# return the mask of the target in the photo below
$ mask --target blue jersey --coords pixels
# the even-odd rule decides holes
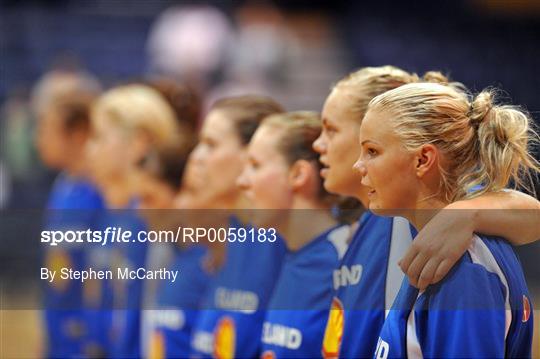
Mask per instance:
[[[265,312],[272,292],[279,274],[286,249],[282,240],[278,236],[276,241],[272,243],[267,242],[243,243],[234,242],[227,245],[226,261],[223,267],[214,279],[207,294],[204,307],[208,308],[200,313],[192,339],[193,357],[209,357],[213,356],[219,358],[242,357],[254,357],[258,355],[260,350],[260,339]],[[240,224],[233,219],[230,227],[239,228]]]
[[[323,356],[327,358],[343,357],[344,358],[371,357],[376,347],[378,334],[385,320],[385,309],[390,308],[402,282],[403,274],[396,264],[410,244],[414,234],[407,220],[400,218],[388,218],[376,216],[370,212],[366,212],[359,221],[359,226],[339,267],[334,272],[333,278],[335,293],[332,303],[323,342],[322,351]]]
[[[102,197],[94,184],[84,178],[70,176],[65,173],[61,173],[56,179],[51,190],[47,204],[47,209],[52,210],[67,210],[71,209],[84,210],[94,210],[104,208],[104,202]]]
[[[333,295],[333,287],[332,280],[333,272],[346,250],[350,230],[349,226],[341,226],[327,231],[297,251],[288,253],[285,258],[281,273],[272,296],[263,326],[262,339],[262,358],[310,358],[319,357],[329,308]]]
[[[63,280],[59,279],[47,284],[45,291],[45,321],[47,329],[48,343],[48,357],[77,357],[83,354],[83,337],[87,330],[83,307],[83,286],[79,281]],[[46,226],[48,230],[81,230],[92,229],[95,223],[96,211],[104,207],[102,198],[94,185],[85,179],[72,177],[62,172],[57,178],[52,188],[47,205]],[[44,265],[51,270],[59,271],[63,268],[71,268],[75,270],[83,270],[86,265],[85,246],[72,244],[64,244],[54,247],[48,247],[44,254]]]
[[[112,313],[112,344],[110,352],[113,357],[120,358],[130,358],[141,357],[142,353],[141,340],[141,314],[143,302],[144,279],[119,279],[114,282],[113,295],[114,309]],[[119,243],[113,249],[111,270],[115,272],[119,269],[137,270],[139,268],[144,268],[146,263],[147,242],[135,242],[127,244]],[[126,210],[111,213],[110,226],[119,227],[123,230],[130,230],[134,237],[137,233],[148,230],[146,224],[134,210],[137,206],[136,202],[132,202]]]
[[[158,291],[158,310],[152,312],[152,322],[155,324],[149,357],[156,358],[188,358],[191,351],[190,338],[199,313],[199,309],[211,277],[201,265],[207,253],[205,246],[194,245],[181,249],[175,249],[175,258],[171,266],[171,270],[178,270],[181,274],[175,282],[164,284]]]
[[[533,331],[532,305],[520,264],[510,245],[502,239],[475,236],[472,245],[443,281],[429,287],[420,293],[405,279],[398,296],[381,332],[375,356],[377,358],[405,357],[410,356],[421,357],[501,358],[505,357],[522,358],[530,357]]]
[[[114,304],[114,297],[112,280],[93,280],[85,283],[89,283],[89,289],[85,298],[85,308],[86,322],[88,326],[85,341],[86,350],[91,356],[100,357],[109,357],[111,353],[111,338],[112,316]],[[87,246],[87,263],[88,267],[100,271],[113,270],[112,266],[113,258],[113,246],[110,242],[105,245],[100,245]],[[97,224],[97,228],[102,231],[109,227],[113,227],[116,225],[110,210],[104,208],[100,213],[99,220]]]

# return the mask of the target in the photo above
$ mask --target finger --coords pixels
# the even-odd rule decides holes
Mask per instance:
[[[432,284],[432,281],[440,262],[440,258],[430,258],[426,264],[423,268],[419,276],[417,286],[420,290],[425,289],[428,285]]]
[[[415,258],[409,267],[407,272],[405,273],[409,278],[410,283],[414,286],[417,287],[420,274],[425,265],[429,259],[429,257],[423,253],[419,253]]]
[[[402,259],[398,262],[398,264],[403,272],[407,273],[411,264],[419,253],[419,249],[417,245],[413,242],[409,247],[406,253]]]
[[[451,269],[455,263],[456,261],[447,258],[440,262],[436,270],[432,280],[432,284],[436,283],[443,279],[448,273]]]

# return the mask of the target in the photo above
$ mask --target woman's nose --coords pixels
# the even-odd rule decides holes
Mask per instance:
[[[364,161],[360,158],[354,163],[353,168],[353,169],[357,171],[363,176],[365,176],[367,173],[366,167]]]

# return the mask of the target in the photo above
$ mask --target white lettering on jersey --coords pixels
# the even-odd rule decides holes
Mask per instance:
[[[358,284],[360,280],[363,269],[362,265],[354,265],[350,267],[346,266],[345,265],[338,269],[334,270],[333,276],[334,288],[336,291],[339,287],[346,286],[350,286]]]
[[[185,316],[183,310],[173,309],[161,309],[159,310],[148,310],[150,316],[150,320],[155,324],[153,325],[164,327],[173,330],[180,330],[185,324]]]
[[[220,287],[216,289],[215,296],[215,303],[217,307],[221,309],[232,310],[242,312],[248,314],[255,312],[257,310],[259,301],[257,294],[249,291],[235,290]]]
[[[263,325],[262,342],[266,344],[269,344],[287,348],[293,350],[297,349],[301,346],[302,340],[302,333],[297,328],[287,327],[282,325],[265,322]]]
[[[375,353],[375,359],[387,359],[389,354],[389,344],[383,340],[379,337],[378,342]]]
[[[213,353],[213,344],[214,340],[213,338],[213,334],[208,332],[201,331],[197,332],[193,336],[192,343],[192,347],[198,351],[210,355]]]

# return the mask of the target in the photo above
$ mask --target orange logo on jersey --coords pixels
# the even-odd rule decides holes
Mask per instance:
[[[344,324],[344,315],[343,306],[341,302],[338,298],[334,297],[332,303],[326,328],[323,343],[322,354],[324,358],[338,358],[342,339]]]
[[[163,359],[166,357],[165,354],[165,340],[163,334],[159,331],[155,330],[152,334],[149,351],[149,358],[152,359]]]
[[[522,322],[524,323],[528,321],[530,317],[531,311],[530,303],[528,299],[524,294],[523,296],[523,313]]]
[[[276,359],[276,356],[274,352],[270,350],[263,352],[261,356],[261,359]]]
[[[67,268],[71,267],[71,263],[69,254],[63,250],[59,249],[55,249],[47,253],[46,258],[46,267],[55,272],[60,273],[63,268]],[[59,275],[57,275],[54,280],[51,284],[56,290],[60,291],[64,291],[68,287],[69,281],[68,279],[64,279]]]
[[[235,330],[234,321],[229,317],[223,317],[218,323],[215,330],[214,337],[214,357],[217,359],[230,359],[234,358],[235,352]]]

